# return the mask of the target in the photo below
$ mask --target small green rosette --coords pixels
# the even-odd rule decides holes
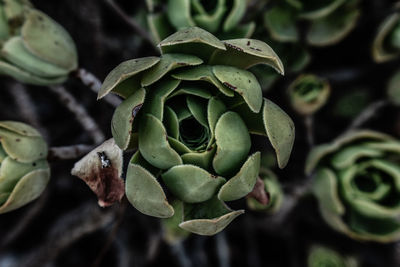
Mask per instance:
[[[318,200],[321,214],[325,221],[334,229],[345,234],[354,239],[386,243],[400,239],[400,142],[385,134],[369,130],[359,130],[345,134],[331,143],[318,146],[311,151],[306,162],[306,173],[310,174],[315,171],[313,187],[313,192]]]
[[[284,196],[280,183],[278,181],[278,177],[271,170],[267,169],[260,169],[260,179],[259,181],[261,188],[259,189],[264,191],[257,194],[254,189],[253,192],[247,196],[247,206],[252,210],[260,212],[265,212],[269,214],[273,214],[279,211],[282,205]],[[265,194],[266,198],[266,202],[260,201]]]
[[[11,121],[0,121],[0,214],[8,212],[19,208],[39,197],[44,190],[50,178],[50,169],[47,160],[48,146],[38,131],[31,127],[23,123]]]
[[[67,79],[70,72],[77,69],[78,59],[76,48],[74,42],[66,30],[55,21],[42,12],[33,8],[28,0],[5,0],[0,2],[0,74],[10,76],[19,81],[24,83],[36,85],[48,85],[59,84],[63,82]]]
[[[177,215],[172,221],[187,231],[203,235],[214,235],[224,228],[243,211],[233,211],[224,203],[242,198],[252,191],[258,176],[260,165],[260,152],[250,153],[252,145],[250,134],[266,136],[275,150],[279,165],[282,169],[288,162],[294,139],[294,126],[292,121],[284,111],[271,101],[262,97],[262,92],[258,81],[248,68],[257,64],[267,64],[283,74],[283,66],[275,52],[266,44],[260,41],[251,39],[234,39],[221,41],[209,32],[196,27],[190,27],[177,32],[164,40],[159,45],[162,53],[161,57],[147,57],[125,61],[118,66],[107,76],[99,93],[99,99],[112,92],[121,96],[125,99],[115,111],[111,123],[111,130],[116,143],[122,149],[137,149],[129,164],[126,181],[126,194],[131,204],[144,214],[161,218],[168,218]]]
[[[310,74],[305,75],[301,75],[293,81],[290,85],[288,89],[288,93],[291,105],[296,112],[302,115],[310,115],[314,113],[324,105],[327,101],[329,97],[330,93],[330,87],[329,83],[325,80],[317,76]]]

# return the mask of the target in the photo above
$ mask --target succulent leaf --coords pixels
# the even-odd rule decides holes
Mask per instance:
[[[47,154],[47,145],[37,130],[27,125],[20,122],[10,121],[0,121],[0,214],[11,211],[25,205],[38,197],[44,190],[50,178],[50,169],[46,160]]]

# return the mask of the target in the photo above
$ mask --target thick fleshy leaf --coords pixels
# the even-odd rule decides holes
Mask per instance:
[[[223,41],[226,47],[226,51],[219,50],[215,51],[210,60],[209,64],[214,65],[224,65],[233,66],[242,69],[246,69],[258,64],[266,64],[272,67],[279,73],[283,75],[284,73],[284,66],[279,58],[270,46],[263,42],[258,40],[252,39],[234,39]]]
[[[130,143],[133,131],[133,123],[138,114],[141,109],[145,99],[146,90],[142,88],[134,93],[125,100],[118,106],[114,112],[111,123],[111,131],[117,145],[123,150],[127,149]]]
[[[365,147],[361,145],[355,145],[353,146],[345,147],[333,155],[332,160],[331,158],[331,163],[336,169],[341,170],[339,169],[344,169],[351,166],[356,163],[356,161],[360,159],[360,158],[369,157],[373,158],[375,157],[379,157],[383,155],[383,151],[380,151],[376,149]]]
[[[14,210],[23,206],[37,198],[41,195],[45,188],[49,180],[50,176],[50,169],[40,169],[31,172],[26,175],[20,179],[9,196],[7,200],[4,204],[0,206],[0,214]]]
[[[41,134],[34,128],[24,123],[15,121],[0,121],[0,128],[4,128],[10,131],[18,134],[24,136],[37,137],[41,137]]]
[[[223,201],[231,201],[239,199],[245,196],[250,193],[253,189],[255,185],[259,173],[260,165],[260,152],[256,152],[255,154],[251,155],[243,165],[238,173],[222,186],[218,194],[218,198]]]
[[[214,235],[221,231],[231,222],[240,215],[244,213],[244,210],[233,211],[222,202],[215,197],[208,201],[201,203],[192,205],[188,204],[185,204],[184,209],[184,221],[179,226],[187,231],[201,235]]]
[[[191,165],[181,165],[173,167],[163,174],[162,173],[162,178],[164,182],[170,191],[178,198],[186,203],[198,203],[203,202],[208,200],[218,191],[221,186],[226,180],[222,177],[216,176],[209,173],[203,169],[197,166]]]
[[[246,10],[246,1],[238,0],[234,0],[232,6],[232,8],[225,20],[224,23],[223,27],[223,31],[228,32],[232,30],[237,27],[237,26],[242,19],[245,14]]]
[[[167,11],[167,15],[169,20],[174,27],[178,29],[182,29],[181,28],[194,26],[196,25],[192,18],[191,13],[191,1],[189,0],[168,0]]]
[[[167,98],[179,85],[181,81],[173,79],[167,78],[158,82],[147,91],[146,104],[143,108],[145,113],[152,114],[158,119],[162,121],[163,119],[164,105]]]
[[[225,46],[220,40],[210,33],[200,28],[196,27],[191,27],[180,30],[171,35],[162,41],[159,46],[163,54],[168,53],[181,53],[186,54],[193,55],[197,56],[206,61],[210,58],[211,54],[216,50],[226,50]]]
[[[25,21],[22,27],[21,32],[22,39],[24,40],[25,47],[33,54],[41,59],[56,65],[69,71],[71,71],[77,68],[77,51],[74,42],[66,30],[55,21],[40,11],[33,9],[29,9],[25,15]]]
[[[217,97],[214,97],[209,100],[207,108],[207,117],[209,125],[209,128],[213,136],[214,136],[215,131],[215,127],[221,115],[225,113],[227,109],[224,103]]]
[[[297,42],[299,38],[299,35],[296,23],[297,17],[296,10],[285,5],[282,6],[278,5],[267,10],[264,15],[264,24],[270,34],[272,39],[282,42]]]
[[[43,159],[47,157],[48,147],[46,143],[42,137],[38,137],[22,136],[16,133],[0,128],[0,138],[3,148],[11,158],[19,162],[27,163],[35,161],[39,159]]]
[[[255,76],[251,72],[234,67],[218,65],[213,67],[213,72],[214,74],[220,82],[230,89],[233,90],[242,96],[252,111],[257,113],[260,111],[262,104],[262,91],[260,85],[257,80]]]
[[[116,202],[120,202],[125,193],[124,190],[124,183],[121,177],[122,173],[123,159],[122,150],[118,147],[113,139],[109,139],[89,153],[74,165],[73,169],[71,170],[71,174],[78,177],[84,181],[97,196],[99,206],[104,207],[111,206]]]
[[[208,65],[202,65],[200,66],[194,67],[190,69],[179,71],[171,75],[173,78],[186,81],[205,81],[210,83],[219,89],[219,91],[223,93],[224,95],[232,97],[234,94],[232,90],[224,86],[215,76],[213,72],[213,67]]]
[[[186,153],[182,155],[181,156],[182,159],[184,164],[190,164],[195,165],[207,170],[207,169],[211,169],[212,165],[212,160],[214,156],[216,150],[216,146],[208,148],[206,151],[200,152],[192,152]]]
[[[15,66],[5,62],[4,61],[0,61],[0,74],[10,76],[19,81],[25,83],[29,84],[45,86],[64,83],[63,82],[68,78],[67,76],[63,76],[54,78],[45,78],[34,75]]]
[[[189,109],[191,113],[197,121],[205,127],[208,127],[207,112],[207,102],[203,99],[192,96],[187,96],[186,98],[187,106]]]
[[[356,21],[360,15],[360,11],[356,9],[350,9],[343,7],[345,8],[340,8],[328,16],[312,21],[309,29],[307,33],[306,39],[309,44],[316,46],[322,46],[331,45],[336,43],[340,41],[344,38],[353,30],[356,25]]]
[[[168,218],[174,215],[174,210],[172,206],[167,202],[166,196],[162,188],[155,177],[151,173],[141,166],[136,164],[130,163],[128,167],[126,181],[126,195],[130,203],[137,209],[142,213],[147,215],[156,217],[161,218]]]
[[[167,136],[166,131],[161,121],[154,116],[150,114],[145,114],[142,118],[141,123],[139,129],[139,149],[143,157],[150,163],[154,166],[161,169],[168,169],[176,165],[182,164],[182,160],[179,155],[176,151],[172,149],[167,140]]]
[[[155,65],[144,73],[141,82],[141,86],[148,86],[161,79],[165,75],[169,72],[177,68],[188,66],[200,65],[203,61],[199,58],[195,56],[182,54],[163,54],[160,61]]]
[[[388,135],[374,131],[370,130],[359,130],[355,132],[350,132],[336,139],[333,143],[329,144],[324,144],[316,147],[311,151],[307,157],[305,169],[306,174],[310,175],[322,158],[333,152],[337,150],[344,145],[356,141],[365,139],[365,141],[377,140],[377,141],[381,140],[385,141],[394,139]]]
[[[293,145],[295,136],[295,127],[293,122],[287,114],[278,106],[269,100],[265,99],[263,111],[263,119],[267,135],[276,153],[277,157],[278,164],[280,168],[284,168],[289,160]]]
[[[180,88],[170,95],[169,98],[180,95],[190,95],[197,96],[202,98],[209,99],[213,96],[212,95],[208,89],[202,88],[200,87],[180,86]]]
[[[0,193],[10,193],[19,180],[24,176],[29,173],[36,170],[41,169],[48,170],[49,166],[46,160],[38,160],[31,163],[21,163],[14,160],[7,156],[1,163],[0,174]]]
[[[236,112],[228,111],[221,116],[216,124],[215,133],[217,148],[216,154],[213,160],[213,167],[217,174],[224,175],[229,175],[236,172],[244,161],[250,150],[251,142],[247,127],[240,116]]]
[[[35,75],[43,77],[54,77],[65,76],[69,74],[69,70],[64,69],[53,64],[47,62],[29,52],[24,45],[22,40],[20,36],[9,39],[3,46],[1,52],[2,56],[8,61],[25,70]]]
[[[171,138],[178,139],[179,137],[179,121],[177,116],[173,109],[167,106],[166,105],[164,112],[164,114],[163,123],[166,129],[168,136],[173,137]]]
[[[312,188],[312,191],[319,201],[319,205],[321,205],[321,208],[329,210],[332,213],[339,215],[343,215],[345,211],[345,208],[341,201],[339,194],[338,182],[335,174],[332,170],[325,168],[318,170],[315,176]]]
[[[102,98],[112,91],[126,98],[128,96],[136,90],[141,87],[139,78],[137,75],[141,73],[141,72],[150,68],[159,62],[161,58],[155,57],[145,57],[143,58],[133,59],[123,62],[113,69],[106,77],[98,94],[98,99]],[[128,89],[125,88],[128,87]]]

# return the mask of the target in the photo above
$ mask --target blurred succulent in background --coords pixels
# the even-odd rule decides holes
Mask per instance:
[[[388,99],[390,102],[397,106],[400,106],[400,70],[397,70],[392,76],[389,81],[387,89]]]
[[[386,62],[392,60],[396,58],[400,55],[400,11],[398,10],[386,18],[379,27],[375,38],[372,47],[372,55],[375,62],[379,63]]]
[[[344,38],[355,26],[360,13],[358,6],[358,0],[352,0],[348,1],[344,0],[312,1],[286,0],[284,1],[277,0],[272,2],[264,15],[264,23],[270,34],[272,39],[281,42],[289,42],[296,43],[300,41],[300,29],[298,25],[300,21],[305,21],[310,22],[306,30],[305,37],[307,44],[315,46],[323,46],[335,44]]]
[[[318,146],[311,151],[308,157],[306,165],[306,173],[309,174],[316,169],[313,191],[319,202],[320,211],[324,219],[332,228],[358,240],[367,240],[379,242],[390,242],[400,239],[400,142],[385,134],[368,130],[361,130],[347,133],[331,143]]]
[[[317,76],[310,74],[305,75],[301,75],[292,82],[289,86],[288,91],[290,102],[292,106],[296,112],[302,115],[310,115],[314,113],[324,105],[328,99],[330,94],[330,87],[329,83],[325,80]]]
[[[283,192],[279,183],[276,175],[271,170],[262,168],[260,170],[260,178],[257,182],[253,190],[247,197],[247,204],[250,209],[257,211],[264,211],[271,214],[279,211],[283,201]],[[261,200],[265,195],[266,197],[265,201]]]
[[[359,263],[357,259],[353,257],[346,257],[341,255],[336,251],[326,247],[318,245],[313,245],[310,250],[307,261],[307,266],[310,267],[358,267]]]
[[[10,76],[24,83],[39,85],[48,85],[61,83],[67,79],[69,73],[77,68],[77,53],[75,45],[72,39],[62,26],[40,11],[35,9],[27,0],[3,0],[0,4],[0,74]]]
[[[11,121],[0,121],[0,214],[14,210],[32,201],[41,195],[49,180],[50,176],[50,169],[46,159],[48,151],[46,143],[38,131],[31,127],[23,123]]]
[[[204,29],[218,37],[223,39],[238,38],[247,38],[251,36],[255,28],[255,22],[242,23],[243,18],[247,9],[248,1],[244,0],[224,0],[212,1],[190,0],[147,0],[146,2],[150,13],[148,16],[148,24],[156,43],[178,30],[186,27],[197,26]]]
[[[276,152],[279,166],[283,168],[288,162],[294,139],[294,126],[292,120],[274,103],[262,97],[261,87],[253,74],[245,69],[257,64],[268,64],[283,74],[282,64],[278,57],[268,45],[260,41],[251,39],[236,39],[221,41],[210,33],[197,27],[192,27],[181,30],[162,41],[159,45],[162,53],[161,57],[148,57],[129,60],[120,64],[107,76],[99,93],[99,99],[111,92],[118,94],[126,100],[115,110],[111,124],[112,133],[117,145],[124,150],[131,148],[137,149],[129,164],[126,181],[126,194],[131,204],[144,214],[167,219],[175,214],[182,214],[176,220],[181,228],[194,233],[209,235],[219,232],[244,211],[233,211],[226,206],[224,202],[239,199],[251,192],[256,182],[260,166],[260,152],[255,152],[249,156],[252,144],[249,134],[257,134],[267,136]],[[159,181],[168,189],[168,196],[175,197],[174,208],[168,201]]]
[[[373,98],[369,89],[367,88],[355,88],[346,91],[335,103],[332,110],[334,116],[337,116],[344,119],[351,119],[355,117],[366,108],[368,104],[372,102]]]

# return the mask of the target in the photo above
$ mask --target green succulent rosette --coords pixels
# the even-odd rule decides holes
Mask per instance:
[[[357,259],[353,257],[345,256],[340,254],[334,250],[320,245],[313,245],[310,250],[307,260],[307,266],[310,267],[358,267],[359,263]]]
[[[204,29],[220,38],[228,39],[233,38],[247,38],[251,36],[255,29],[255,22],[241,23],[246,11],[248,3],[244,0],[222,0],[212,1],[190,0],[147,0],[146,2],[149,10],[148,23],[150,30],[156,42],[159,42],[174,32],[183,28],[196,26]]]
[[[62,26],[42,12],[33,8],[29,1],[25,0],[2,0],[0,6],[0,74],[11,76],[17,80],[28,84],[41,85],[49,85],[62,83],[66,80],[70,72],[77,68],[77,53],[75,45],[71,37]]]
[[[307,21],[309,24],[305,34],[305,39],[308,44],[314,46],[325,46],[334,44],[340,41],[348,35],[355,26],[360,13],[358,5],[359,0],[326,0],[322,1],[276,0],[271,3],[264,15],[264,24],[269,32],[272,39],[281,42],[297,43],[300,39],[300,31],[298,25],[299,21]]]
[[[311,151],[306,162],[306,173],[311,174],[315,169],[315,174],[313,186],[313,192],[319,202],[320,211],[325,221],[334,229],[347,235],[353,239],[380,242],[390,242],[400,239],[400,142],[385,134],[369,130],[360,130],[346,134],[329,144],[320,145]]]
[[[15,210],[39,197],[45,188],[50,178],[50,169],[46,159],[48,151],[46,143],[38,131],[31,127],[23,123],[11,121],[0,121],[0,214]]]
[[[287,164],[294,140],[294,124],[287,114],[271,101],[262,97],[261,87],[253,74],[246,69],[256,64],[268,64],[283,74],[283,67],[278,57],[268,45],[260,41],[251,39],[236,39],[221,41],[209,32],[196,27],[181,30],[162,41],[159,45],[162,53],[161,57],[147,57],[125,61],[118,66],[107,76],[99,93],[99,99],[112,92],[126,98],[115,111],[111,123],[111,130],[116,143],[122,149],[137,149],[129,164],[126,181],[126,195],[133,206],[144,214],[162,218],[172,217],[177,212],[167,199],[174,199],[183,203],[179,226],[187,231],[204,235],[211,235],[220,231],[244,211],[232,211],[224,202],[240,199],[252,191],[258,176],[260,164],[260,152],[255,152],[249,156],[252,144],[250,134],[267,136],[276,152],[281,169]]]
[[[267,197],[267,203],[261,203],[261,201],[257,200],[257,192],[255,196],[251,195],[247,195],[247,206],[252,210],[260,212],[265,212],[271,214],[278,212],[282,205],[284,195],[280,183],[278,182],[278,178],[275,173],[268,169],[261,168],[260,173],[260,178],[262,189],[265,193]]]
[[[400,11],[398,10],[385,18],[379,27],[372,46],[372,55],[375,62],[380,63],[386,62],[392,60],[396,58],[400,55]]]
[[[293,108],[297,112],[302,115],[309,115],[314,113],[324,105],[328,99],[330,94],[330,87],[329,83],[325,80],[317,76],[310,74],[305,75],[301,75],[293,81],[290,85],[288,89],[288,93],[291,104]]]

